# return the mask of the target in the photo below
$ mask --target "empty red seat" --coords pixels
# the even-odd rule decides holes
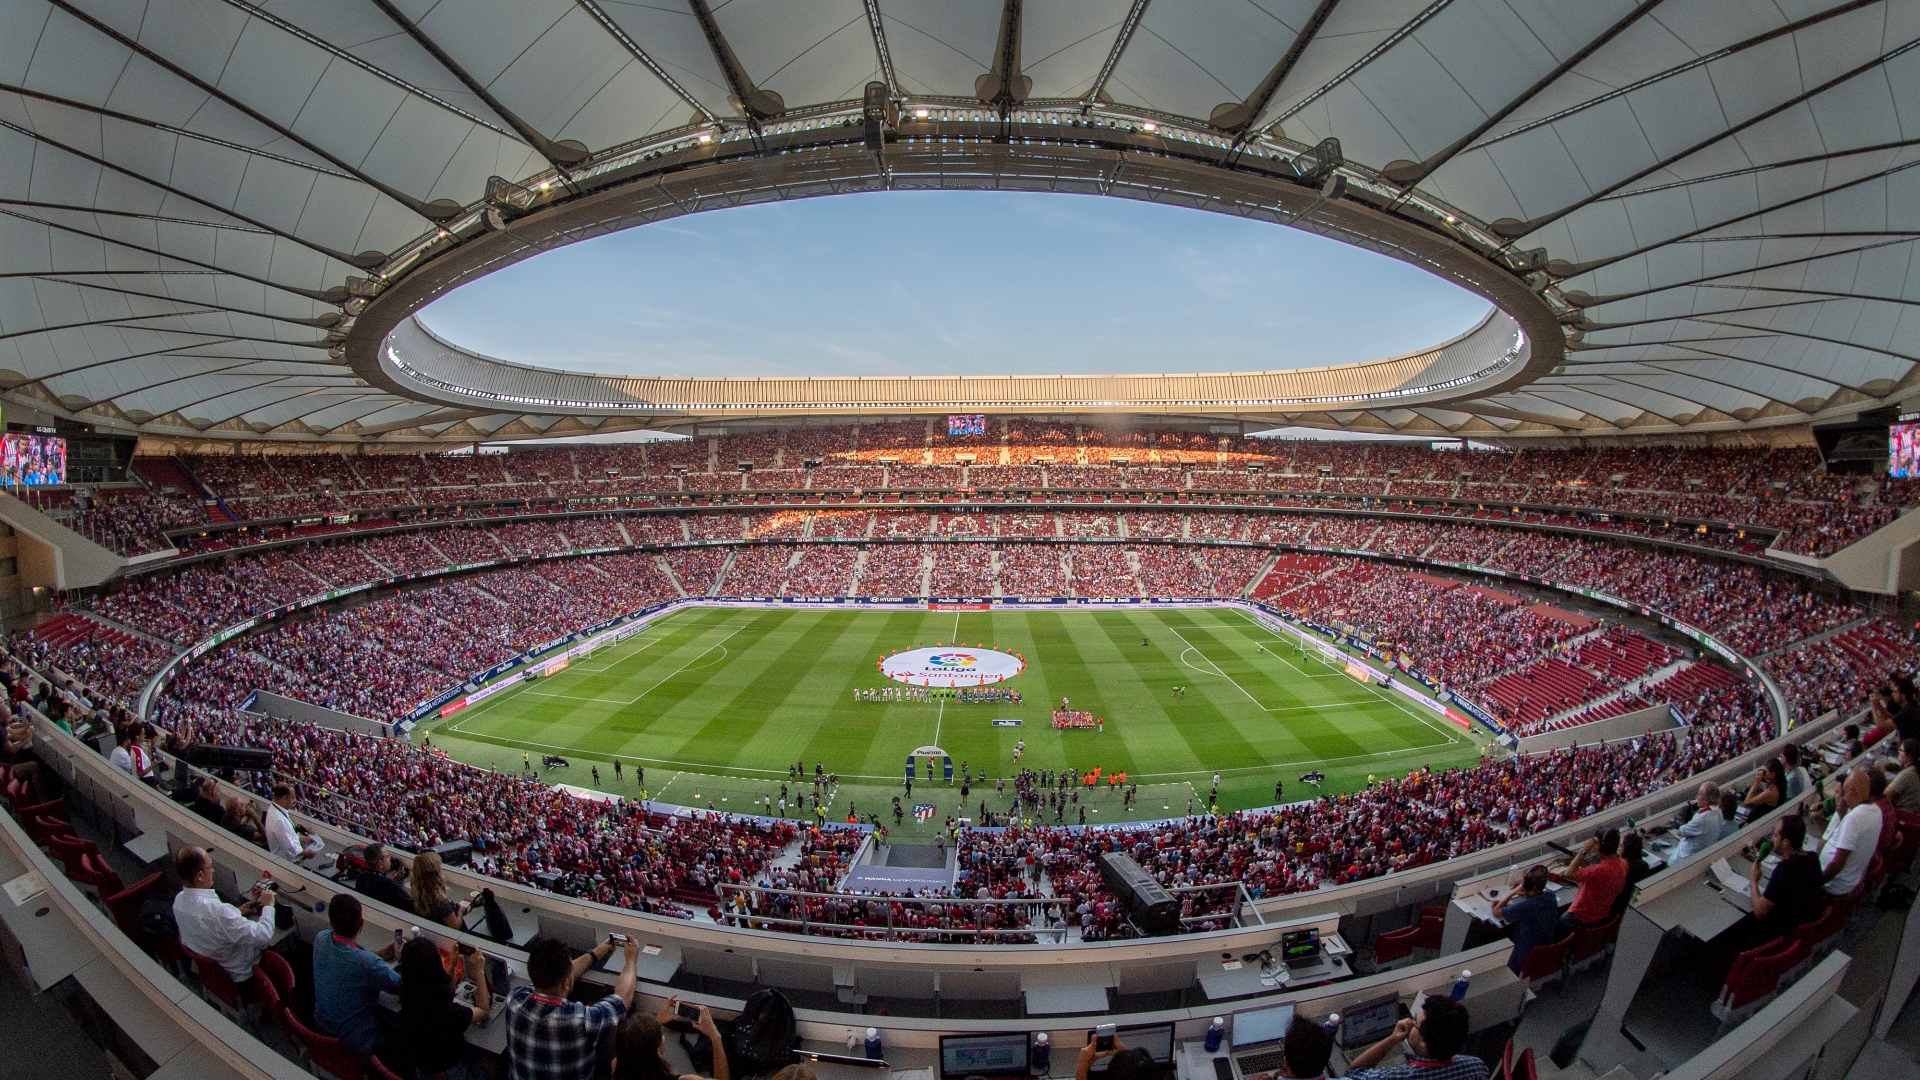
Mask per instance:
[[[1536,947],[1528,954],[1520,973],[1520,979],[1534,983],[1558,976],[1562,973],[1569,949],[1574,939],[1572,934],[1560,941]]]
[[[1382,934],[1375,940],[1374,955],[1376,966],[1380,966],[1401,961],[1410,957],[1420,929],[1418,925],[1414,925]]]
[[[1723,988],[1720,1003],[1727,1013],[1734,1013],[1776,991],[1781,976],[1807,957],[1808,949],[1805,943],[1782,937],[1738,956]]]

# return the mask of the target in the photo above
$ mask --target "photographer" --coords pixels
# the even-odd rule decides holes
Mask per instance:
[[[630,1015],[622,1022],[618,1031],[612,1073],[613,1080],[704,1080],[696,1074],[678,1074],[666,1061],[663,1055],[665,1030],[668,1024],[679,1017],[679,998],[669,997],[656,1016]],[[730,1080],[730,1072],[722,1037],[706,1006],[694,1006],[699,1011],[697,1020],[690,1021],[694,1029],[707,1037],[713,1048],[713,1080]]]

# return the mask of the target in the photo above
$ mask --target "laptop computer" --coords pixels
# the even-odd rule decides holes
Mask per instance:
[[[1253,1075],[1277,1070],[1284,1060],[1284,1037],[1295,1016],[1295,1005],[1286,1004],[1232,1013],[1231,1022],[1231,1057],[1237,1077],[1241,1080]]]
[[[1339,1037],[1340,1045],[1346,1049],[1354,1049],[1372,1045],[1390,1033],[1403,1015],[1402,1004],[1397,994],[1391,994],[1349,1007],[1342,1015]]]
[[[1324,949],[1317,927],[1283,933],[1281,942],[1282,960],[1291,971],[1320,966]]]
[[[1145,1049],[1157,1064],[1169,1064],[1172,1060],[1174,1026],[1170,1023],[1119,1026],[1115,1032],[1119,1044],[1129,1049]],[[1104,1072],[1111,1058],[1100,1058],[1090,1067],[1090,1072]],[[1094,1033],[1089,1030],[1088,1041],[1092,1040]]]
[[[942,1035],[939,1040],[939,1058],[940,1080],[963,1080],[968,1077],[977,1076],[993,1080],[1030,1080],[1029,1055],[1030,1036],[1026,1031],[985,1035]]]

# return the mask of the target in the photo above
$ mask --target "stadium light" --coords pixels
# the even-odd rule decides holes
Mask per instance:
[[[1157,131],[1157,124],[1151,121],[1148,121],[1143,123],[1143,130],[1150,133]]]

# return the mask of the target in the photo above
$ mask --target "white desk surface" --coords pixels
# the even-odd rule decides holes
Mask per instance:
[[[18,907],[0,893],[0,917],[19,944],[38,989],[45,990],[99,957],[99,953],[74,925],[58,911],[54,897],[44,893],[28,898]]]
[[[1105,1013],[1109,1007],[1105,986],[1057,986],[1025,990],[1027,1012],[1031,1015],[1064,1015]]]
[[[168,846],[163,833],[145,832],[122,843],[121,847],[138,859],[143,866],[150,865],[163,859],[168,855]]]

